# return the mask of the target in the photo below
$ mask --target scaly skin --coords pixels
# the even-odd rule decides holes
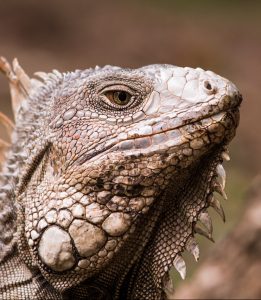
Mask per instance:
[[[3,168],[2,181],[5,186],[1,191],[2,210],[7,212],[7,221],[0,217],[0,226],[8,229],[5,236],[0,236],[3,253],[0,268],[0,291],[4,297],[10,299],[15,295],[20,299],[141,299],[163,299],[171,289],[167,273],[173,265],[184,277],[185,265],[180,253],[187,248],[198,259],[198,247],[193,237],[196,232],[207,235],[211,239],[212,225],[206,210],[211,205],[223,216],[222,209],[212,195],[215,190],[223,194],[224,172],[220,164],[226,155],[226,147],[235,134],[239,118],[238,107],[242,99],[236,87],[229,81],[209,71],[165,65],[152,65],[134,70],[109,66],[62,74],[56,71],[49,74],[39,74],[44,78],[44,82],[34,82],[17,111],[13,144]],[[206,226],[207,234],[195,224],[199,220]],[[216,178],[219,173],[222,178],[221,184]],[[9,174],[8,181],[6,175],[8,169]]]

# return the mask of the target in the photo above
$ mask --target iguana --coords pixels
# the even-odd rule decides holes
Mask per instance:
[[[37,79],[30,79],[15,59],[12,65],[1,57],[1,69],[9,78],[15,122],[11,145],[2,168],[0,196],[0,299],[164,299],[173,289],[168,273],[172,266],[185,278],[186,268],[181,252],[188,249],[198,261],[199,249],[194,237],[197,232],[212,240],[212,223],[206,208],[211,206],[225,219],[222,207],[213,195],[215,191],[225,197],[225,172],[221,162],[229,159],[227,145],[234,136],[239,120],[239,108],[242,98],[234,84],[210,71],[166,65],[150,65],[135,70],[109,66],[64,73],[54,70],[50,73],[36,72]]]

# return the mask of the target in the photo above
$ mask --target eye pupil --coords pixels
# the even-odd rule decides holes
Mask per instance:
[[[103,94],[107,97],[107,99],[113,103],[118,104],[116,105],[124,106],[128,104],[131,100],[132,99],[132,95],[129,93],[123,90],[115,90],[113,91],[109,91]]]
[[[123,102],[126,101],[127,97],[127,96],[126,92],[120,91],[122,92],[117,93],[119,94],[117,95],[119,100]]]

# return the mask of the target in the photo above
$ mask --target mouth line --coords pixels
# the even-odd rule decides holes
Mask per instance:
[[[241,103],[237,103],[239,104],[231,106],[230,107],[224,110],[215,112],[214,113],[210,113],[204,116],[193,119],[193,118],[185,120],[183,124],[172,128],[163,129],[159,132],[150,134],[138,135],[122,140],[119,141],[105,147],[101,150],[91,153],[86,153],[79,157],[75,163],[80,164],[82,164],[97,157],[97,156],[106,154],[110,149],[123,143],[124,142],[133,141],[137,139],[150,138],[154,136],[167,133],[176,130],[178,130],[185,126],[189,125],[193,125],[198,123],[202,121],[221,114],[225,115],[225,114],[229,113],[233,116],[233,111],[239,107]],[[122,151],[129,150],[131,149],[120,149]],[[140,148],[135,148],[133,149],[137,150]],[[114,149],[117,150],[119,149]]]

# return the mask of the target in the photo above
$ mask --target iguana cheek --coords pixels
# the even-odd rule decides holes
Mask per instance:
[[[87,268],[92,260],[91,257],[96,254],[100,257],[106,256],[108,251],[112,250],[117,246],[118,242],[110,237],[120,237],[130,229],[131,225],[131,218],[128,214],[120,212],[114,212],[105,218],[100,227],[94,224],[78,219],[73,220],[68,229],[68,232],[56,225],[52,225],[44,231],[40,239],[38,250],[38,253],[43,263],[51,269],[57,272],[62,272],[71,269],[76,263],[76,251],[81,258],[78,264],[80,268]],[[58,220],[61,213],[69,212],[66,210],[62,210],[58,215]],[[46,216],[52,215],[52,210],[48,212]],[[47,228],[47,222],[41,225]],[[76,211],[80,210],[80,208],[74,207]],[[106,255],[102,255],[104,251]]]
[[[75,259],[73,254],[73,250],[70,237],[68,233],[55,225],[48,228],[43,234],[40,241],[39,246],[39,255],[45,265],[54,270],[59,272],[67,270],[71,268],[75,263]]]

